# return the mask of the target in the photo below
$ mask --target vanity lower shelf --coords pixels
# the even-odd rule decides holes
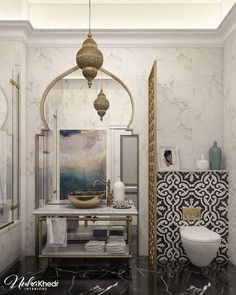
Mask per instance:
[[[74,209],[73,207],[66,205],[46,205],[34,211],[36,228],[36,254],[38,265],[40,265],[40,259],[47,258],[83,258],[116,259],[118,258],[123,259],[127,259],[129,267],[131,266],[132,254],[132,217],[139,215],[133,204],[129,209],[118,210],[111,207],[103,206],[91,209]],[[110,253],[104,252],[86,252],[85,247],[85,242],[91,240],[91,234],[88,235],[97,223],[98,226],[101,222],[108,222],[124,224],[125,229],[124,232],[124,236],[126,243],[124,250],[125,252]],[[45,225],[47,217],[63,217],[70,221],[74,221],[85,222],[83,227],[80,223],[77,231],[68,232],[70,237],[67,236],[67,247],[56,247],[48,246],[44,238]],[[85,230],[91,227],[90,230]]]
[[[56,250],[51,247],[45,246],[42,250],[41,255],[39,255],[39,258],[48,258],[57,257],[64,258],[62,257],[69,258],[77,258],[81,257],[88,258],[132,258],[132,254],[129,254],[129,249],[127,244],[126,248],[125,253],[119,254],[109,254],[105,252],[101,253],[98,253],[86,252],[83,244],[70,244],[65,247],[58,247]]]

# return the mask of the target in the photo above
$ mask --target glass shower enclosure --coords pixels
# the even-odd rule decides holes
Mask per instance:
[[[19,218],[19,75],[12,72],[12,77],[8,79],[4,78],[0,80],[0,151],[0,229],[4,228]]]

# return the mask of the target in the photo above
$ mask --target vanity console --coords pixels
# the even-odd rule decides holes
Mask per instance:
[[[138,214],[139,182],[138,166],[139,138],[130,126],[133,120],[134,106],[132,95],[125,84],[115,75],[104,69],[100,69],[104,76],[103,87],[112,94],[112,101],[107,115],[102,122],[94,112],[93,106],[94,98],[100,89],[100,83],[94,82],[93,89],[89,90],[84,85],[84,79],[78,79],[78,75],[81,71],[78,66],[74,66],[53,79],[43,93],[40,104],[40,113],[43,125],[43,129],[36,136],[35,142],[36,192],[36,209],[33,213],[36,220],[36,254],[38,261],[43,258],[124,258],[130,262],[132,257],[131,244],[131,227],[138,233]],[[116,208],[110,207],[112,203],[112,190],[119,177],[124,184],[126,198],[135,205],[128,209],[124,208],[121,201],[114,205],[123,207]],[[117,222],[123,231],[123,237],[121,241],[115,243],[110,237],[111,225]],[[95,239],[98,228],[104,224],[107,228],[107,240],[99,241]],[[69,227],[73,223],[78,225],[73,233]],[[106,206],[104,202],[104,190],[106,194]]]
[[[112,207],[102,206],[91,209],[76,209],[71,206],[73,205],[44,205],[43,207],[36,209],[33,213],[35,217],[36,231],[36,255],[38,262],[43,258],[107,258],[118,259],[122,258],[127,259],[130,267],[132,259],[132,223],[133,217],[139,215],[134,205],[133,205],[128,209],[116,209]],[[87,233],[90,232],[104,222],[107,229],[116,227],[109,223],[117,222],[123,225],[117,227],[124,227],[124,233],[125,247],[122,252],[108,251],[104,248],[102,251],[98,250],[86,251],[86,245],[88,242],[97,239],[90,236],[83,235],[85,228],[87,228]],[[67,233],[67,246],[49,246],[44,239],[45,229],[44,223],[46,224],[47,218],[58,218],[56,217],[66,218],[67,222],[74,221],[78,221],[78,226],[77,237],[73,239],[69,239],[70,234]],[[103,244],[105,248],[107,244],[106,238]],[[85,226],[81,223],[85,222]]]

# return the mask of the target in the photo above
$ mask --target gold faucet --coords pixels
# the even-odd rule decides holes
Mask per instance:
[[[111,186],[110,178],[107,182],[103,179],[96,179],[93,183],[93,187],[95,187],[97,183],[100,183],[106,186],[107,186],[107,206],[111,206],[112,202]]]

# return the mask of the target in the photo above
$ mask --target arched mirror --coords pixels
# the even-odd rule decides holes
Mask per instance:
[[[55,78],[46,89],[41,99],[41,117],[45,128],[36,138],[36,167],[37,207],[46,204],[64,203],[68,198],[68,194],[73,191],[93,189],[96,179],[110,180],[111,186],[120,178],[126,184],[126,194],[138,206],[138,136],[133,134],[133,130],[130,127],[132,123],[134,108],[133,98],[127,86],[115,75],[104,69],[100,70],[97,77],[94,81],[91,89],[88,88],[87,83],[78,68],[74,67]],[[94,106],[94,102],[102,88],[109,102],[109,107],[101,121]],[[97,182],[96,189],[104,189],[103,184]],[[127,156],[132,150],[134,157]]]

